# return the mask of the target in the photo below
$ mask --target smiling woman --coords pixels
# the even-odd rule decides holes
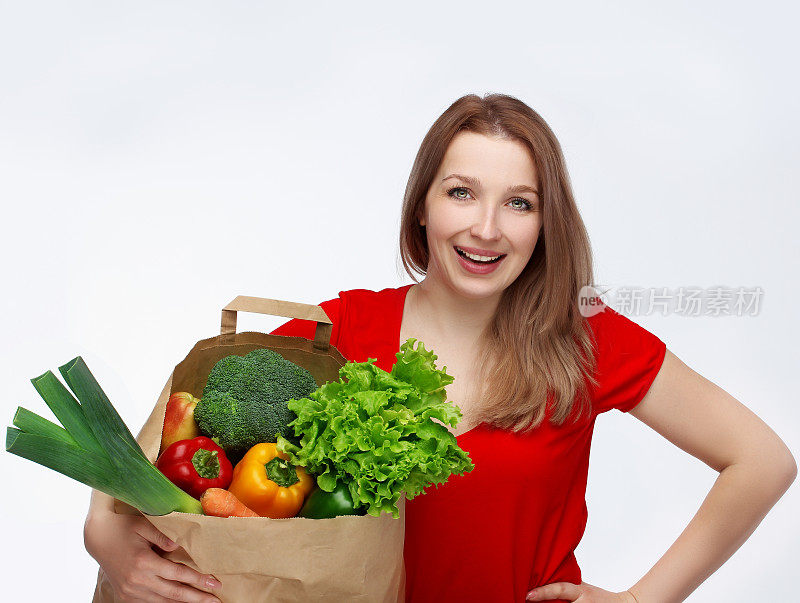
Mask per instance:
[[[516,196],[514,189],[535,190],[535,185],[500,186],[509,176],[522,175],[534,184],[538,179],[535,164],[523,144],[501,138],[489,138],[473,132],[463,131],[454,137],[444,157],[439,171],[446,173],[456,165],[463,171],[485,174],[486,185],[482,185],[479,177],[454,174],[440,178],[438,172],[434,179],[438,184],[429,188],[419,219],[419,225],[426,228],[427,244],[431,257],[427,272],[429,277],[450,279],[452,287],[466,297],[498,296],[519,276],[532,255],[542,224],[542,214],[534,209],[535,193],[528,193],[532,200]],[[462,273],[462,269],[471,274],[487,274],[498,272],[490,279],[476,279]],[[459,181],[472,186],[452,186]]]
[[[516,430],[536,428],[544,419],[547,395],[553,395],[555,403],[554,421],[563,423],[575,403],[584,410],[589,410],[587,385],[593,384],[590,330],[574,302],[580,289],[593,283],[592,259],[588,236],[573,196],[562,151],[556,137],[541,116],[519,100],[503,95],[489,95],[485,100],[471,94],[456,101],[431,128],[420,147],[405,193],[400,236],[401,257],[407,272],[427,275],[420,289],[431,291],[433,282],[445,283],[448,290],[488,308],[483,319],[485,332],[472,334],[476,356],[483,360],[475,367],[481,405],[475,408],[473,420]]]
[[[681,363],[658,337],[608,307],[587,317],[579,311],[579,292],[593,283],[592,258],[587,232],[577,209],[560,145],[543,119],[523,102],[505,94],[460,97],[438,118],[422,141],[405,191],[400,232],[400,256],[414,284],[377,291],[354,289],[320,304],[333,322],[331,341],[346,358],[360,363],[372,357],[380,368],[391,370],[401,343],[413,337],[437,352],[436,362],[455,378],[445,393],[460,407],[464,420],[451,430],[452,440],[469,453],[475,468],[406,503],[405,542],[406,602],[508,602],[526,599],[610,602],[682,601],[738,548],[794,479],[797,465],[779,437],[737,401]],[[721,473],[718,481],[685,532],[648,574],[626,592],[612,592],[584,583],[575,553],[587,523],[586,488],[594,420],[613,409],[629,413]],[[113,582],[133,596],[158,600],[157,593],[185,601],[214,600],[201,591],[216,587],[211,578],[163,559],[151,551],[151,542],[169,551],[175,547],[145,521],[115,517],[107,501],[95,500],[86,525],[86,544]],[[292,319],[273,333],[314,338],[315,323]]]

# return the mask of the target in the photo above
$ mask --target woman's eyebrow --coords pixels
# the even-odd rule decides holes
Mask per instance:
[[[482,188],[481,182],[478,178],[454,173],[442,179],[443,182],[449,179],[454,178],[461,180],[478,189]],[[538,195],[539,193],[536,188],[526,185],[516,185],[509,188],[507,192],[511,193],[530,192]]]

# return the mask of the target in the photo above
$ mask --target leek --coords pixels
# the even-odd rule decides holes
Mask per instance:
[[[35,388],[62,425],[56,424],[22,407],[18,408],[11,427],[7,429],[6,450],[17,455],[47,467],[112,496],[150,515],[164,515],[174,511],[202,514],[200,502],[183,491],[169,480],[149,461],[81,357],[77,357],[58,369],[72,394],[51,371],[31,380]]]

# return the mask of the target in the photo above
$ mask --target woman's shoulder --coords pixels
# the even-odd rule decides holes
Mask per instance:
[[[320,304],[332,320],[334,335],[331,339],[346,358],[360,362],[373,358],[377,359],[376,365],[387,371],[391,369],[397,351],[399,334],[406,294],[411,284],[399,287],[391,287],[378,290],[364,289],[352,289],[339,292],[339,297]]]
[[[406,294],[411,285],[405,285],[398,287],[390,287],[377,290],[358,288],[340,291],[338,297],[319,304],[327,311],[326,305],[334,311],[340,320],[349,315],[361,320],[375,313],[382,314],[389,313],[394,314],[398,309],[402,312]]]
[[[369,302],[385,302],[400,299],[404,299],[408,290],[412,285],[411,284],[398,287],[390,287],[377,290],[362,288],[356,288],[339,292],[339,299],[353,300]]]
[[[592,397],[597,412],[604,412],[614,407],[625,412],[633,408],[644,396],[663,362],[666,351],[666,344],[657,336],[631,319],[610,307],[604,305],[601,310],[587,318],[593,337],[596,365],[595,376],[599,382],[597,388],[593,388]]]
[[[390,287],[378,290],[359,288],[340,291],[337,297],[328,299],[318,304],[325,312],[333,324],[332,342],[339,341],[339,333],[344,332],[362,337],[364,331],[380,332],[392,330],[394,323],[401,318],[406,294],[411,284],[398,287]],[[274,331],[273,334],[294,336],[313,337],[314,322],[295,319],[286,323]]]
[[[630,318],[604,304],[597,311],[587,316],[587,323],[599,349],[608,348],[616,348],[624,342],[632,343],[636,342],[653,344],[659,338]]]
[[[407,292],[411,285],[405,285],[398,287],[391,287],[375,290],[360,288],[347,290],[339,292],[338,316],[341,321],[351,323],[357,323],[361,325],[368,325],[374,321],[390,319],[394,321],[399,314],[401,318]]]

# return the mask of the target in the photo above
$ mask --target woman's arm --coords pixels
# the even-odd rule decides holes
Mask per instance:
[[[676,541],[649,571],[633,587],[621,593],[610,592],[590,584],[554,583],[537,588],[529,593],[528,600],[553,600],[641,603],[670,603],[683,601],[742,545],[797,476],[795,460],[783,442],[761,419],[723,390],[692,370],[668,350],[662,365],[644,399],[629,412],[679,447],[721,473],[696,514]]]
[[[783,441],[760,418],[722,389],[692,370],[668,350],[662,366],[646,396],[630,413],[673,443],[721,473],[696,514],[675,542],[649,571],[629,591],[639,603],[683,601],[742,545],[795,479],[797,472],[795,460]]]
[[[96,559],[110,581],[119,601],[173,601],[219,603],[218,599],[209,592],[222,586],[213,576],[202,574],[184,565],[165,559],[155,551],[153,546],[165,552],[175,550],[177,545],[160,532],[144,516],[115,513],[113,498],[93,489],[91,502],[84,529],[84,540],[87,551]]]

